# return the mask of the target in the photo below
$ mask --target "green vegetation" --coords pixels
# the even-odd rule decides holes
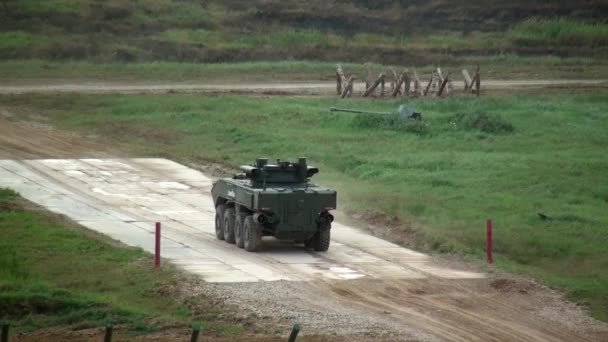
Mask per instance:
[[[24,209],[28,204],[12,191],[0,189],[0,229],[4,237],[0,240],[0,318],[11,320],[18,331],[28,331],[51,326],[67,326],[73,329],[80,329],[104,326],[106,321],[110,320],[117,324],[125,325],[134,333],[142,333],[174,327],[186,327],[194,320],[202,320],[206,330],[222,335],[239,333],[242,327],[228,323],[221,319],[221,311],[199,298],[190,298],[188,303],[182,303],[176,294],[183,279],[172,266],[166,265],[161,270],[153,271],[151,257],[140,249],[117,246],[112,240],[79,228],[71,223],[62,221],[59,217],[34,209]]]
[[[83,1],[64,0],[58,1],[42,0],[8,1],[0,9],[0,59],[86,60],[96,62],[147,62],[151,61],[222,62],[295,59],[366,62],[370,60],[380,63],[420,65],[459,60],[463,54],[482,57],[503,53],[524,52],[528,55],[543,56],[557,49],[562,56],[591,56],[597,59],[606,57],[608,24],[596,20],[593,12],[583,10],[584,6],[580,1],[562,1],[558,3],[538,5],[522,0],[506,3],[497,0],[482,5],[469,1],[438,1],[432,6],[419,6],[412,2],[320,1],[224,1],[166,0],[144,1],[139,0]],[[576,9],[576,17],[562,18],[558,14],[568,13],[567,8]],[[521,20],[527,14],[534,15],[543,13],[547,16]],[[444,18],[439,26],[436,20],[440,17]]]
[[[401,122],[391,117],[380,118],[327,111],[330,106],[353,107],[389,112],[398,106],[399,101],[384,101],[292,98],[208,97],[182,95],[156,96],[4,96],[1,101],[8,106],[36,106],[35,112],[45,112],[61,127],[96,133],[126,145],[138,156],[167,156],[183,162],[218,162],[235,166],[259,156],[290,158],[305,155],[324,170],[317,181],[336,187],[340,192],[340,206],[349,212],[384,213],[412,223],[416,242],[420,248],[483,257],[484,221],[489,216],[495,221],[495,246],[497,264],[511,270],[522,271],[568,290],[574,299],[588,303],[596,317],[608,320],[608,257],[606,253],[608,217],[605,210],[608,200],[608,163],[605,156],[608,102],[605,93],[594,95],[503,96],[478,98],[458,97],[442,100],[412,99],[409,104],[423,113],[424,123]],[[536,212],[547,214],[550,219],[542,220]]]
[[[201,83],[253,82],[335,80],[335,63],[327,62],[303,61],[253,62],[225,63],[188,63],[166,62],[136,63],[120,63],[64,62],[54,62],[39,60],[10,60],[0,62],[0,80],[9,83],[35,81],[61,82],[69,80],[133,82],[144,81],[160,82],[165,81],[191,81]],[[519,79],[523,78],[554,79],[608,79],[608,60],[601,61],[590,58],[562,58],[554,56],[532,57],[521,57],[511,54],[502,54],[487,58],[465,57],[456,65],[439,63],[443,69],[457,73],[458,68],[465,66],[471,71],[474,65],[480,65],[482,69],[482,77],[490,79]],[[341,63],[347,73],[362,77],[366,74],[361,63]],[[436,66],[428,65],[415,68],[420,76],[427,77]],[[384,65],[372,64],[371,68],[375,74],[386,69]]]
[[[48,37],[27,32],[21,31],[8,31],[6,32],[0,32],[0,48],[11,48],[26,47],[38,44],[43,44],[48,42]]]
[[[566,18],[559,18],[550,20],[538,18],[531,18],[520,23],[507,32],[507,37],[517,44],[530,46],[540,44],[576,46],[603,47],[608,45],[608,23],[593,23],[576,21]]]

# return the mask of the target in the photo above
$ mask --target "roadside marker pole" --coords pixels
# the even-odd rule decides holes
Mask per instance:
[[[104,338],[104,342],[112,342],[113,328],[113,323],[111,322],[107,322],[106,324],[106,328]]]
[[[487,262],[488,264],[492,264],[493,262],[492,247],[492,220],[487,218],[486,223],[486,250]]]
[[[4,342],[8,342],[9,334],[9,322],[7,321],[0,321],[1,327],[1,341]]]
[[[198,324],[193,324],[193,329],[190,342],[197,342],[199,337],[200,330],[201,328],[200,323],[196,323]]]
[[[295,324],[292,329],[291,333],[289,337],[288,342],[295,342],[295,341],[300,330],[300,326],[297,324]]]
[[[161,226],[160,222],[156,222],[155,233],[155,257],[154,261],[155,265],[155,269],[160,267],[160,252],[161,230]]]

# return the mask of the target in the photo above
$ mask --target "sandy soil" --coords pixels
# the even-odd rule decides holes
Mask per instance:
[[[93,94],[108,93],[133,94],[142,93],[200,93],[223,94],[254,94],[277,95],[330,95],[335,94],[336,90],[335,82],[294,82],[223,84],[198,83],[194,82],[172,83],[135,82],[131,83],[111,82],[100,82],[96,81],[84,82],[64,81],[60,80],[44,81],[29,80],[22,82],[13,82],[0,84],[0,94],[51,93],[89,93]],[[499,90],[531,88],[588,87],[608,87],[608,80],[482,80],[482,90]],[[365,86],[364,82],[355,82],[354,87],[355,93],[359,94],[363,93]],[[455,92],[461,92],[463,83],[454,81]]]
[[[448,262],[440,258],[433,258],[432,264],[458,271],[465,269],[486,273],[484,278],[454,279],[426,274],[422,279],[401,279],[379,278],[342,281],[323,278],[306,281],[271,281],[247,283],[204,283],[186,290],[193,296],[201,295],[217,297],[218,304],[236,308],[245,314],[253,313],[263,317],[270,316],[287,322],[299,321],[307,328],[307,332],[334,336],[337,341],[354,332],[354,340],[461,341],[608,341],[608,325],[592,319],[579,307],[565,300],[561,294],[536,283],[488,268],[479,269],[474,266]],[[119,153],[103,142],[56,130],[44,125],[22,122],[10,118],[10,113],[0,114],[0,159],[73,158],[93,157],[102,158],[114,156]],[[225,244],[221,247],[238,252],[234,246]]]

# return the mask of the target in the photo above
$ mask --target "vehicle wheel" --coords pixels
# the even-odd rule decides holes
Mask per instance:
[[[225,209],[223,226],[224,230],[224,238],[226,242],[231,243],[235,243],[235,235],[234,231],[235,225],[235,212],[234,208],[228,208],[226,210]]]
[[[235,234],[235,238],[237,247],[242,248],[244,248],[244,236],[243,238],[244,230],[244,222],[246,215],[242,214],[240,214],[236,217],[235,228],[234,227]]]
[[[245,218],[243,228],[243,233],[244,247],[247,251],[252,252],[257,251],[261,244],[262,229],[262,225],[258,223],[253,220],[253,216],[250,215]]]
[[[225,205],[221,204],[220,204],[216,206],[215,224],[215,228],[216,238],[219,240],[224,240],[224,236],[223,221],[225,209]]]
[[[330,237],[331,225],[329,222],[325,227],[321,228],[313,237],[305,242],[305,246],[308,248],[313,248],[315,251],[324,252],[328,250],[330,245]]]

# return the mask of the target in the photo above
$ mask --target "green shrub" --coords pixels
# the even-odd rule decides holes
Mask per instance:
[[[515,130],[513,125],[509,122],[497,115],[483,112],[474,112],[472,113],[459,113],[450,118],[450,124],[455,127],[465,130],[478,130],[483,132],[492,134],[511,133]]]
[[[21,31],[7,31],[3,32],[0,32],[0,48],[14,48],[25,47],[43,44],[48,42],[49,38],[46,36],[27,32]]]
[[[400,131],[422,135],[429,133],[429,126],[426,122],[419,120],[414,120],[409,118],[405,118],[399,114],[391,114],[387,115],[381,114],[359,114],[354,118],[352,126],[359,128],[376,128]]]
[[[507,32],[507,37],[511,39],[516,45],[535,45],[539,43],[549,43],[557,45],[582,46],[605,46],[608,42],[608,24],[602,23],[591,23],[578,21],[565,18],[547,19],[535,18],[531,18],[518,24]]]

